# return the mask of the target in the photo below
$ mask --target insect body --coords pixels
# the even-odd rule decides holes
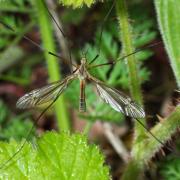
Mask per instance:
[[[110,87],[103,82],[97,79],[91,75],[88,71],[89,68],[90,70],[90,66],[87,62],[86,58],[82,58],[81,63],[75,70],[71,75],[67,76],[64,80],[55,82],[48,85],[39,89],[31,91],[30,93],[26,94],[18,100],[16,106],[21,109],[30,108],[37,106],[44,103],[55,99],[61,95],[61,94],[66,88],[74,79],[79,78],[80,82],[80,91],[79,108],[80,112],[84,112],[86,111],[85,90],[86,81],[88,80],[89,81],[95,86],[98,93],[101,98],[107,103],[115,110],[119,112],[123,113],[127,116],[134,118],[141,118],[145,117],[145,113],[143,109],[129,98],[128,96],[119,91],[115,89]]]

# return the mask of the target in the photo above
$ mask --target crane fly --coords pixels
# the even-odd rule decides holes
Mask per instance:
[[[80,81],[80,91],[79,108],[80,112],[86,112],[86,104],[85,91],[86,83],[89,82],[96,88],[97,92],[101,98],[115,110],[133,118],[140,118],[145,117],[145,113],[143,109],[137,104],[131,100],[128,96],[117,90],[107,85],[103,82],[97,79],[91,75],[88,71],[92,68],[99,67],[96,65],[91,65],[97,58],[100,53],[100,47],[104,24],[111,12],[115,4],[114,0],[113,3],[109,11],[105,17],[102,24],[101,29],[99,41],[99,47],[98,54],[93,60],[88,63],[86,57],[82,58],[80,62],[81,62],[79,66],[73,64],[71,60],[71,52],[69,49],[69,61],[65,58],[59,54],[57,54],[46,49],[25,35],[21,36],[35,46],[40,50],[45,52],[62,60],[63,62],[75,67],[73,72],[68,76],[61,81],[57,81],[47,85],[39,89],[33,90],[30,92],[19,98],[16,104],[16,107],[22,109],[33,108],[45,103],[50,102],[50,103],[40,114],[36,120],[37,123],[40,120],[42,116],[54,103],[63,92],[70,84],[74,80],[78,78]],[[21,145],[19,146],[17,151],[8,159],[4,162],[0,164],[0,169],[6,167],[17,155],[23,148],[27,142],[26,140],[32,132],[35,126],[34,124],[29,130],[25,139]],[[41,1],[55,24],[58,28],[64,37],[67,38],[67,36],[62,30],[43,0]],[[12,32],[16,33],[15,29],[9,25],[4,22],[0,20],[0,24]],[[126,56],[119,59],[115,62],[111,63],[107,63],[98,66],[104,65],[114,64],[119,61],[131,55],[136,53],[141,50],[138,50]]]
[[[39,89],[34,90],[30,92],[19,98],[16,104],[16,107],[22,109],[32,108],[48,102],[51,102],[43,111],[38,117],[36,121],[37,123],[47,109],[53,105],[53,104],[63,92],[70,84],[74,80],[78,78],[80,82],[80,87],[79,110],[81,112],[86,112],[86,102],[85,91],[86,83],[89,82],[95,87],[97,92],[102,100],[110,106],[116,111],[120,112],[127,116],[131,117],[137,120],[147,131],[147,132],[163,146],[166,145],[150,131],[148,129],[138,118],[145,118],[145,113],[142,107],[135,103],[131,98],[120,91],[111,87],[93,76],[89,73],[89,69],[105,65],[110,65],[116,64],[116,62],[120,61],[144,49],[150,48],[159,44],[160,42],[152,44],[136,50],[135,51],[120,58],[115,61],[102,64],[94,65],[90,65],[96,60],[98,55],[88,64],[86,57],[83,57],[80,62],[82,62],[77,66],[71,63],[71,51],[69,50],[70,57],[70,61],[68,61],[60,55],[52,52],[47,49],[42,48],[41,46],[31,39],[24,35],[23,34],[23,38],[30,42],[32,44],[37,47],[42,51],[44,51],[51,55],[59,58],[65,63],[70,64],[75,67],[75,70],[68,76],[61,81],[57,81],[47,85]],[[8,159],[0,165],[0,170],[9,163],[10,163],[13,158],[22,150],[25,145],[27,141],[25,139],[16,152]],[[104,24],[111,12],[114,6],[116,1],[114,1],[110,9],[104,19],[101,28],[100,36],[99,41],[99,49],[98,51],[100,55],[100,46],[102,37],[103,29]],[[64,33],[51,13],[47,7],[44,1],[41,1],[52,19],[62,34],[65,38],[68,37]],[[8,29],[13,32],[16,32],[12,27],[6,24],[0,20],[0,24],[4,25]],[[27,137],[31,134],[33,129],[35,126],[33,125],[28,132]],[[173,150],[166,146],[171,152]]]
[[[128,96],[121,92],[107,85],[103,82],[98,79],[97,79],[91,75],[88,71],[91,67],[87,62],[87,58],[82,58],[80,64],[74,71],[71,75],[67,76],[64,80],[55,82],[43,87],[39,89],[34,90],[29,93],[26,94],[20,98],[17,102],[16,106],[21,109],[32,108],[40,105],[49,101],[51,101],[59,97],[68,86],[74,79],[78,78],[80,82],[80,90],[79,107],[79,111],[82,112],[86,112],[86,107],[85,88],[86,84],[88,81],[92,83],[95,86],[98,93],[101,98],[115,110],[124,114],[127,116],[134,118],[141,118],[145,117],[145,113],[143,109],[137,104],[131,100]]]

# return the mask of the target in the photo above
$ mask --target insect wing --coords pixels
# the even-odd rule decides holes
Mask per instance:
[[[58,81],[50,84],[39,89],[34,90],[29,93],[26,94],[19,99],[16,104],[16,107],[22,109],[30,108],[35,107],[39,105],[50,101],[56,99],[58,94],[58,96],[62,94],[62,93],[66,88],[69,84],[76,76],[74,74],[67,77],[62,81]]]
[[[91,79],[95,85],[97,89],[97,91],[101,98],[115,110],[123,113],[127,116],[134,118],[141,118],[145,117],[145,113],[143,109],[129,98],[129,97],[121,92],[106,85],[102,82],[94,78],[92,79],[91,77]]]

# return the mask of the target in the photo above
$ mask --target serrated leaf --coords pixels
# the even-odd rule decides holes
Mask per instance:
[[[29,118],[28,119],[26,114],[26,118],[23,118],[25,114],[24,114],[17,116],[12,115],[10,111],[6,105],[1,99],[0,102],[0,138],[2,140],[8,140],[12,137],[17,140],[21,140],[24,136],[26,136],[28,131],[32,126],[33,125],[31,120]],[[34,129],[28,139],[32,139],[35,133]]]
[[[27,133],[28,131],[32,126],[32,122],[28,119],[24,119],[23,122],[21,118],[17,116],[17,117],[14,118],[6,124],[6,127],[5,127],[1,130],[0,135],[5,137],[7,139],[11,139],[9,138],[13,137],[17,140],[21,140],[23,136],[24,137]],[[33,135],[34,137],[35,131],[33,131],[29,137],[28,138],[28,139],[32,139]]]
[[[89,8],[94,2],[95,4],[95,0],[75,0],[77,1],[71,0],[59,0],[59,2],[63,4],[65,6],[72,6],[74,8],[78,8],[83,6],[84,4],[88,6]]]
[[[180,43],[180,22],[179,24],[180,16],[180,1],[178,0],[154,0],[157,13],[159,25],[165,46],[167,51],[170,58],[171,65],[178,85],[180,88],[180,49],[179,51]]]
[[[26,5],[26,3],[30,0],[16,0],[12,1],[6,0],[1,0],[0,3],[0,10],[3,11],[16,12],[20,12],[25,13],[30,10],[28,9],[30,8],[26,8],[27,3]]]
[[[164,160],[162,164],[161,162],[160,172],[163,177],[168,180],[171,180],[180,179],[180,160],[179,158],[175,158],[175,157],[170,156],[168,157],[167,157],[165,161]]]
[[[65,133],[60,134],[53,132],[48,132],[39,139],[37,141],[37,145],[35,149],[31,144],[27,143],[21,151],[11,162],[8,166],[4,166],[0,171],[0,179],[45,179],[78,180],[90,180],[94,179],[99,180],[105,180],[109,179],[109,173],[108,167],[104,165],[104,158],[97,147],[94,145],[88,145],[85,137],[79,134],[70,135]],[[1,154],[0,157],[0,162],[3,162],[13,155],[17,151],[18,143],[14,141],[12,141],[9,143],[0,142],[0,150]]]

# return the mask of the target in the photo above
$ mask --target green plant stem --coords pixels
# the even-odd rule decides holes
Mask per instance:
[[[25,86],[29,84],[29,79],[26,78],[16,77],[12,75],[1,75],[0,77],[0,81],[1,80],[12,82],[16,84],[18,84],[22,86]]]
[[[55,43],[54,43],[52,27],[50,19],[47,13],[47,11],[42,3],[42,1],[38,0],[39,1],[34,1],[34,3],[37,7],[39,22],[42,39],[44,47],[50,51],[55,53]],[[64,97],[61,95],[58,99],[55,104],[55,112],[57,117],[58,125],[59,129],[60,129],[63,131],[69,131],[70,127],[69,126],[69,121],[66,108]],[[49,76],[51,82],[56,81],[60,79],[59,66],[59,64],[57,60],[54,56],[52,56],[47,53],[45,53],[47,64]]]
[[[13,6],[15,7],[12,6],[8,6],[7,4],[7,6],[2,4],[0,7],[0,11],[2,12],[6,12],[17,13],[17,12],[20,13],[24,13],[25,14],[30,13],[33,11],[31,9],[24,7],[19,7]],[[2,3],[1,1],[0,3]]]
[[[94,123],[90,121],[87,121],[86,125],[84,129],[83,134],[88,136],[89,132],[90,132],[91,128]]]
[[[139,180],[143,170],[144,170],[145,166],[147,163],[161,147],[162,145],[158,142],[151,136],[149,136],[137,145],[139,147],[133,147],[132,155],[132,159],[128,164],[126,169],[123,175],[122,180],[132,180],[130,179],[137,180],[135,179]],[[151,131],[159,140],[164,143],[171,138],[171,137],[176,131],[180,126],[180,118],[179,120],[180,114],[180,106],[177,106],[175,110],[168,118],[163,120],[163,122],[157,124]]]
[[[123,48],[123,53],[125,54],[129,54],[133,52],[134,52],[134,50],[132,38],[132,33],[131,28],[129,22],[127,9],[126,5],[125,0],[117,0],[116,3],[116,9],[119,23],[120,33],[120,38],[122,42]],[[134,55],[133,55],[131,56],[130,56],[126,59],[129,73],[129,82],[131,94],[134,100],[138,103],[142,105],[143,103],[142,96],[140,88],[140,79],[138,76],[137,65],[136,60]],[[144,128],[138,123],[136,121],[135,126],[135,131],[136,139],[138,139],[138,136],[143,136],[145,132]],[[146,123],[144,119],[141,119],[142,123]]]
[[[135,134],[136,136],[132,150],[132,158],[128,164],[126,169],[122,177],[123,180],[140,179],[140,176],[145,167],[146,164],[157,151],[161,148],[162,144],[156,140],[149,134],[146,131],[140,124],[136,123],[135,126]],[[119,19],[119,23],[121,35],[121,38],[123,46],[123,51],[126,55],[135,51],[133,47],[131,29],[130,25],[128,21],[128,14],[126,6],[125,0],[117,0],[116,3],[117,14]],[[169,139],[170,139],[172,134],[176,132],[176,130],[179,126],[180,107],[178,107],[167,120],[162,123],[157,124],[152,130],[152,134],[156,136],[160,141],[165,143]],[[130,87],[131,93],[134,99],[142,105],[142,97],[140,89],[140,82],[138,76],[137,70],[136,63],[134,56],[127,57],[127,64],[129,72],[130,83]],[[144,123],[144,120],[141,121]]]

